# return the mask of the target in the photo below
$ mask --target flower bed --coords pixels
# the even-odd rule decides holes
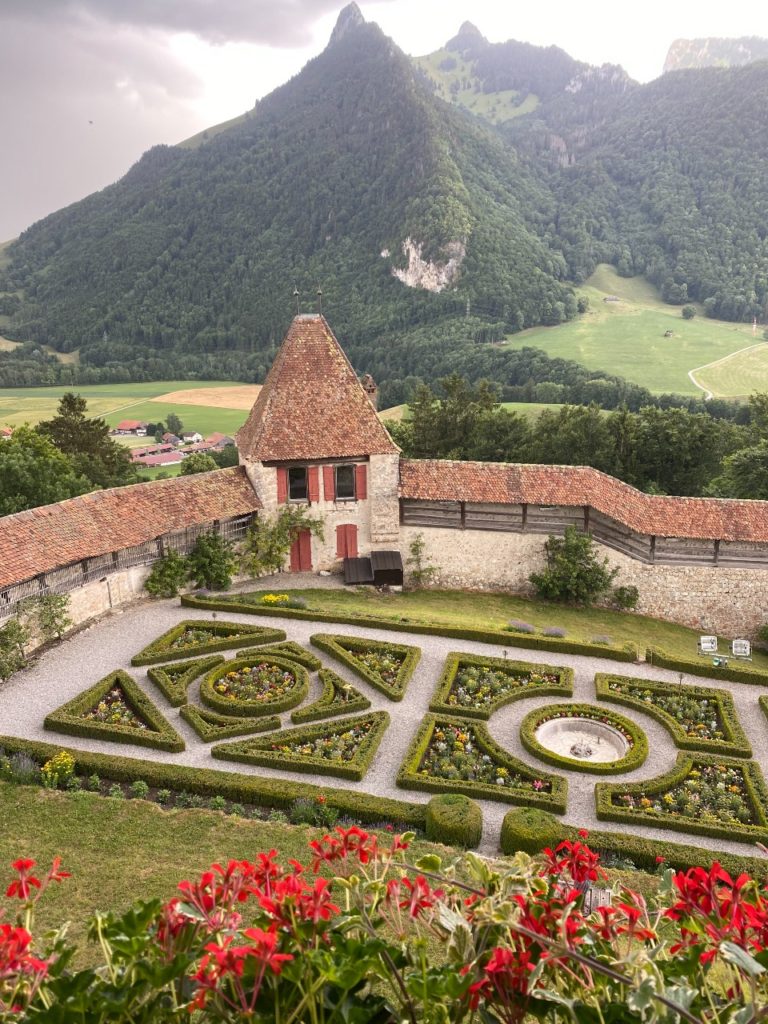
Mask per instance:
[[[523,720],[520,727],[521,742],[527,751],[541,760],[556,767],[588,773],[601,774],[620,774],[641,767],[648,755],[647,739],[642,729],[625,717],[592,705],[572,703],[551,705],[531,711]],[[543,746],[536,737],[536,731],[543,723],[558,718],[577,718],[602,723],[618,731],[630,746],[624,756],[617,760],[605,762],[594,762],[559,754]]]
[[[271,730],[280,729],[280,719],[276,715],[258,719],[251,717],[232,717],[190,704],[186,704],[180,708],[180,715],[194,730],[203,742],[213,742],[233,737]]]
[[[513,757],[491,738],[485,725],[481,722],[441,715],[427,714],[407,753],[397,777],[398,786],[432,792],[452,792],[511,803],[539,806],[562,813],[566,804],[567,784],[563,778],[536,772],[522,762]]]
[[[286,633],[282,630],[236,623],[207,620],[184,620],[161,635],[131,659],[131,664],[135,666],[152,664],[184,657],[194,654],[202,654],[248,644],[260,644],[286,640]]]
[[[280,643],[270,644],[257,649],[253,648],[237,651],[235,658],[252,658],[275,654],[301,664],[310,672],[318,671],[322,666],[322,662],[310,651],[293,641],[287,641]]]
[[[646,652],[646,661],[650,664],[693,675],[728,681],[739,682],[768,686],[768,672],[760,669],[737,663],[733,663],[719,667],[714,666],[711,657],[700,657],[696,660],[683,659],[654,648],[648,648]]]
[[[599,700],[615,702],[650,715],[665,727],[679,748],[733,756],[751,757],[752,749],[739,723],[732,696],[724,691],[685,684],[676,684],[598,673],[595,678],[596,693]]]
[[[752,761],[694,755],[681,752],[674,768],[663,776],[644,782],[619,786],[601,782],[596,786],[597,816],[601,819],[648,825],[720,838],[768,843],[768,794],[759,766]]]
[[[283,731],[272,736],[214,747],[211,754],[215,757],[268,767],[314,774],[321,774],[359,781],[363,778],[389,723],[387,712],[373,712],[344,722],[316,724]]]
[[[184,751],[185,743],[131,677],[118,669],[45,717],[44,727],[51,730],[77,736],[128,743],[174,752]]]
[[[534,695],[551,695],[570,696],[573,691],[573,669],[527,663],[500,658],[482,657],[459,653],[450,653],[430,706],[430,711],[446,713],[487,720],[496,709],[515,700]]]
[[[320,669],[319,678],[323,686],[323,692],[319,699],[306,707],[292,712],[291,719],[296,723],[312,722],[339,715],[357,713],[366,710],[371,706],[369,700],[353,686],[347,683],[333,671],[328,669]]]
[[[187,702],[187,689],[193,681],[226,659],[221,655],[214,656],[158,667],[153,667],[148,670],[148,678],[158,687],[169,702],[175,707],[179,707]]]
[[[417,647],[397,644],[356,637],[325,634],[315,634],[309,638],[313,645],[337,658],[364,680],[394,701],[402,700],[408,683],[420,659],[421,651]]]
[[[227,661],[211,670],[203,679],[200,686],[200,697],[204,704],[220,714],[248,717],[279,713],[297,706],[307,695],[309,684],[308,671],[296,662],[275,655],[259,659],[243,658]]]

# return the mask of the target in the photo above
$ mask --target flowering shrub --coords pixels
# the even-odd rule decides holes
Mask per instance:
[[[510,620],[507,625],[507,629],[514,632],[519,632],[527,634],[534,634],[536,631],[536,627],[531,624],[521,620]]]
[[[44,787],[55,789],[60,786],[64,787],[75,774],[75,762],[73,757],[68,751],[60,751],[46,762],[41,769],[41,777]]]
[[[614,803],[627,808],[639,808],[645,813],[654,815],[691,818],[706,822],[710,821],[725,824],[758,824],[743,771],[740,766],[725,764],[695,763],[682,781],[663,792],[651,795],[616,792],[613,797]]]
[[[303,609],[307,607],[307,603],[303,598],[287,594],[288,593],[276,594],[268,593],[260,597],[259,603],[265,606],[278,608],[281,607]]]
[[[287,694],[296,684],[296,676],[291,672],[269,662],[260,662],[252,666],[247,665],[236,671],[229,671],[212,685],[216,692],[227,699],[260,703],[277,699]]]
[[[559,678],[557,674],[534,670],[525,672],[521,672],[474,665],[469,665],[460,669],[445,701],[451,707],[465,708],[469,707],[486,709],[491,707],[506,695],[515,690],[528,689],[557,684]]]
[[[677,722],[686,736],[700,740],[721,740],[725,738],[722,719],[717,701],[704,697],[687,694],[683,691],[667,695],[656,692],[647,687],[632,686],[615,680],[609,683],[609,691],[629,695],[646,704],[651,704],[664,711]]]
[[[42,881],[33,875],[34,860],[18,860],[6,895],[19,909],[15,923],[0,924],[0,1013],[9,1019],[169,1024],[193,1019],[200,1024],[389,1022],[454,1024],[591,1021],[745,1024],[764,1020],[768,1009],[768,973],[764,968],[768,930],[768,888],[744,874],[733,878],[720,865],[667,874],[658,899],[649,906],[640,894],[617,886],[610,904],[586,914],[584,890],[604,878],[598,857],[583,840],[565,841],[533,858],[521,853],[505,864],[494,864],[470,854],[445,870],[434,855],[414,863],[408,854],[409,834],[384,840],[354,826],[339,829],[311,842],[307,860],[282,863],[274,849],[250,859],[213,865],[197,879],[181,882],[174,899],[139,903],[122,916],[98,913],[92,925],[104,962],[97,968],[75,969],[62,932],[44,949],[33,939],[33,911],[46,886],[65,877],[57,861]]]
[[[468,724],[459,725],[446,722],[436,724],[418,770],[423,775],[448,780],[463,780],[487,783],[502,788],[531,789],[537,792],[551,792],[551,783],[536,779],[530,779],[495,762],[491,755],[482,751],[475,736],[474,728]]]
[[[147,725],[133,710],[127,702],[122,689],[119,685],[111,688],[96,705],[82,713],[81,717],[85,720],[116,725],[120,725],[142,730],[146,729]]]
[[[309,676],[305,667],[279,656],[259,657],[257,650],[250,652],[257,657],[237,658],[216,667],[205,676],[200,687],[200,695],[204,704],[215,711],[227,715],[257,716],[270,712],[277,712],[297,706],[306,696],[309,685]]]
[[[496,709],[512,701],[530,696],[533,691],[538,695],[571,695],[573,687],[573,671],[565,668],[494,657],[484,657],[452,652],[448,656],[433,699],[430,704],[430,710],[456,714],[473,718],[488,719]]]

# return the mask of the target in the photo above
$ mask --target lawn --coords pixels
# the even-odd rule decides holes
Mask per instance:
[[[568,323],[553,327],[532,328],[510,337],[505,344],[516,349],[528,346],[539,348],[552,358],[560,357],[574,360],[591,369],[604,371],[622,376],[655,392],[703,393],[688,376],[689,372],[756,343],[751,325],[730,323],[704,318],[700,310],[693,320],[682,319],[680,307],[664,304],[655,289],[643,278],[621,278],[609,265],[601,265],[578,292],[589,298],[590,306],[587,313]],[[715,367],[706,377],[697,373],[700,383],[717,395],[745,394],[742,380],[739,393],[732,390],[733,385],[724,377],[721,385],[721,367]],[[767,353],[761,368],[762,379],[750,380],[750,391],[768,385],[768,357]],[[606,296],[616,296],[619,301],[605,302]],[[667,330],[673,330],[672,338],[663,337]]]
[[[125,410],[105,414],[104,418],[112,426],[127,418],[151,422],[166,418],[171,411],[182,420],[184,430],[197,431],[205,437],[215,432],[233,435],[245,421],[248,415],[246,410],[219,408],[193,405],[175,404],[154,401],[138,402]]]
[[[508,411],[532,418],[536,417],[545,410],[556,412],[562,408],[561,404],[510,402],[505,402],[500,405]],[[398,422],[408,418],[408,404],[404,404],[380,411],[379,416],[386,424],[387,420]]]
[[[754,347],[733,354],[714,364],[703,367],[695,372],[695,378],[701,386],[720,396],[732,398],[743,398],[756,391],[768,391],[768,344],[760,340]]]

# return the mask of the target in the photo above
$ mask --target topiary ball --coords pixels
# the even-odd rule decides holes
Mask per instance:
[[[448,845],[466,848],[473,848],[479,845],[482,835],[483,820],[480,805],[463,794],[442,794],[432,798],[426,806],[426,834],[430,840]]]

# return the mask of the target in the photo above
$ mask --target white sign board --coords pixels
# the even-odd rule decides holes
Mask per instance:
[[[699,649],[701,653],[708,654],[712,654],[717,653],[718,645],[717,636],[701,636],[699,640]]]
[[[741,639],[733,639],[731,646],[732,653],[734,657],[751,658],[751,643],[749,640]]]

